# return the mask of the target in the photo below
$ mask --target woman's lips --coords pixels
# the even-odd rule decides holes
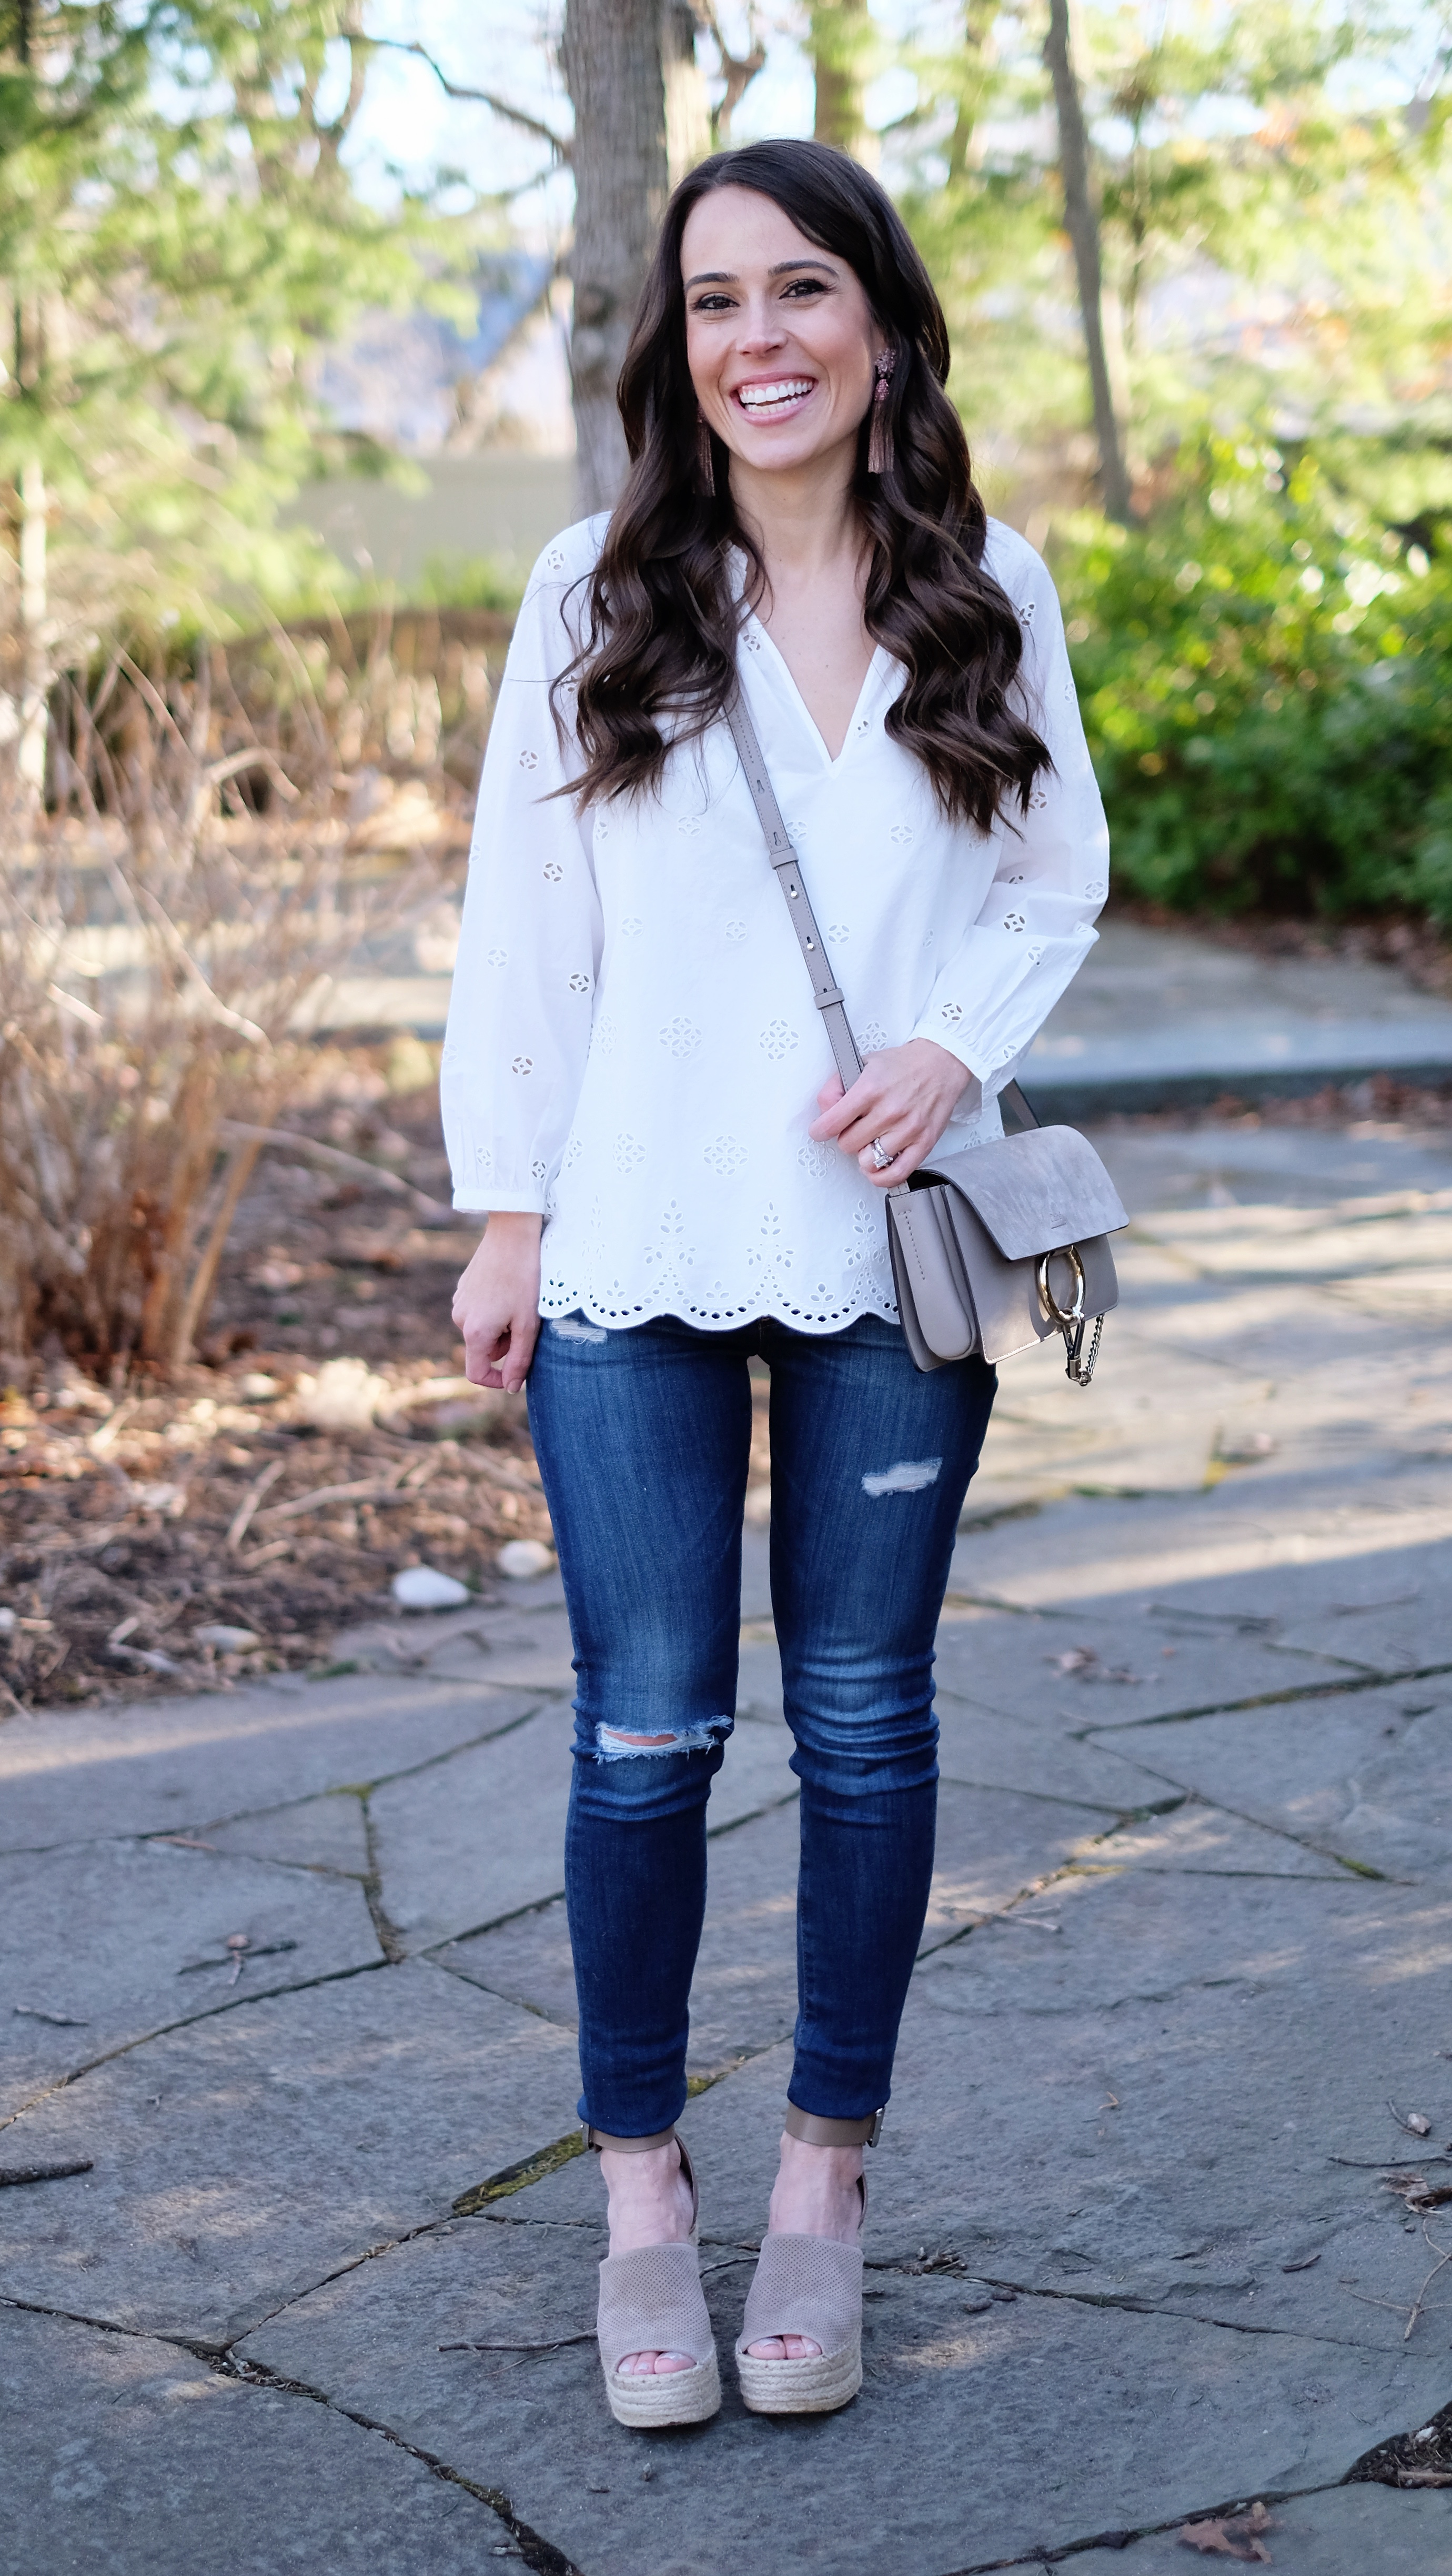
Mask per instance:
[[[815,390],[815,380],[795,376],[749,383],[734,390],[732,400],[747,418],[757,421],[777,421],[796,414]]]

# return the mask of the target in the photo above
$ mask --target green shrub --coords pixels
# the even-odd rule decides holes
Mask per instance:
[[[1054,551],[1090,746],[1108,810],[1117,884],[1126,891],[1175,907],[1338,915],[1395,908],[1452,921],[1452,584],[1445,569],[1330,489],[1312,458],[1289,463],[1277,449],[1209,442],[1195,456],[1176,496],[1138,530],[1076,521]]]

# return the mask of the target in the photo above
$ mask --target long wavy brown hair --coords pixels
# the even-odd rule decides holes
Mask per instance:
[[[884,409],[895,461],[886,473],[867,473],[868,419],[860,429],[854,496],[868,550],[863,612],[868,634],[906,666],[907,682],[886,718],[887,733],[923,762],[946,815],[984,830],[1014,800],[1022,810],[1049,753],[1014,698],[1024,638],[1013,604],[982,564],[986,520],[960,419],[943,390],[950,358],[946,322],[924,264],[884,190],[846,155],[812,141],[774,139],[708,157],[677,187],[668,203],[617,388],[632,468],[587,587],[581,654],[555,684],[575,689],[574,721],[586,764],[573,792],[582,803],[658,785],[672,742],[695,739],[720,715],[735,684],[739,623],[767,589],[761,554],[732,511],[728,449],[712,435],[715,492],[700,489],[697,400],[688,368],[680,244],[688,216],[702,196],[727,185],[757,191],[779,205],[803,235],[853,268],[895,364]],[[751,566],[743,602],[733,597],[726,551],[735,544]]]

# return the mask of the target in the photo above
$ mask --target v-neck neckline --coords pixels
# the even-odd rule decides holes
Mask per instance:
[[[816,748],[829,771],[836,771],[845,759],[855,738],[865,699],[877,676],[884,649],[881,645],[875,645],[848,722],[840,750],[832,754],[820,727],[807,705],[801,690],[781,650],[756,612],[751,611],[751,622],[776,662]]]

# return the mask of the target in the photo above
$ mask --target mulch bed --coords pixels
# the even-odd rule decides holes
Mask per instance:
[[[288,1132],[324,1143],[339,1160],[320,1164],[294,1148],[266,1154],[239,1217],[198,1365],[106,1391],[54,1353],[0,1404],[0,1711],[198,1688],[277,1669],[325,1667],[337,1628],[394,1607],[389,1581],[403,1567],[425,1562],[491,1599],[506,1591],[495,1562],[505,1541],[552,1538],[521,1398],[467,1388],[449,1312],[454,1283],[479,1234],[451,1214],[429,1061],[412,1040],[401,1048],[320,1052],[313,1097],[288,1112]],[[198,1640],[206,1626],[241,1630],[255,1643],[226,1645]]]

